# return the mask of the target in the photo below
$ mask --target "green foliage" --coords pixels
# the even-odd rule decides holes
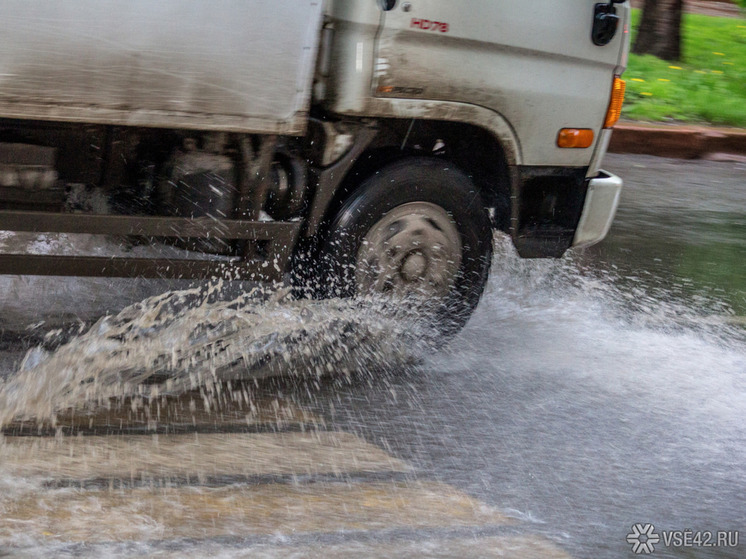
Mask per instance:
[[[704,16],[700,15],[685,15],[683,25],[683,61],[675,64],[650,56],[630,55],[629,66],[625,78],[627,82],[627,95],[623,114],[624,118],[641,120],[699,122],[746,127],[746,19]],[[633,31],[639,20],[639,9],[633,12]]]

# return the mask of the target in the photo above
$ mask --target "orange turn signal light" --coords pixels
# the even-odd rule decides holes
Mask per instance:
[[[604,125],[604,128],[612,128],[618,121],[621,115],[622,107],[624,99],[626,87],[626,82],[618,76],[615,76],[612,88],[611,98]]]
[[[557,140],[558,147],[563,148],[588,148],[593,144],[594,136],[593,130],[589,129],[574,129],[566,128],[561,130],[560,131]]]

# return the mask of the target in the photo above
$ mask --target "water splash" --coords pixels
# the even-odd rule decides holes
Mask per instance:
[[[740,421],[746,406],[746,331],[740,318],[727,304],[692,285],[644,272],[625,273],[597,261],[589,265],[583,254],[569,254],[562,259],[551,261],[520,260],[508,244],[498,244],[489,288],[471,324],[471,339],[479,340],[479,345],[470,345],[466,339],[446,358],[438,358],[438,365],[460,371],[468,361],[477,370],[494,369],[502,383],[523,375],[550,386],[567,386],[575,401],[581,401],[581,394],[591,400],[622,398],[626,405],[636,405],[695,422],[710,421],[715,415],[729,422]],[[486,366],[496,356],[500,357],[494,366]]]
[[[53,420],[57,411],[73,407],[89,407],[105,404],[109,399],[136,396],[152,398],[219,384],[230,379],[259,378],[274,375],[307,375],[348,374],[354,371],[373,371],[382,366],[395,367],[414,362],[431,337],[411,307],[376,298],[338,299],[321,301],[291,300],[287,289],[270,293],[258,288],[229,300],[223,300],[224,284],[219,282],[208,287],[168,292],[129,306],[116,315],[103,317],[87,331],[51,352],[38,346],[27,353],[17,374],[3,385],[0,392],[0,425],[19,419]]]

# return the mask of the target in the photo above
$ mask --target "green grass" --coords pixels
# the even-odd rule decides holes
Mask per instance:
[[[746,127],[746,18],[730,18],[695,15],[686,15],[684,19],[683,40],[683,60],[679,62],[668,62],[649,55],[641,56],[631,54],[627,71],[624,77],[627,82],[627,94],[622,116],[628,119],[654,121],[672,121],[706,123],[720,125]],[[633,30],[639,20],[639,10],[633,10]]]

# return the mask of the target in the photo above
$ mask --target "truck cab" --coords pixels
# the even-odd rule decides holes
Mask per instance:
[[[383,10],[376,10],[367,2],[335,2],[328,9],[334,36],[324,102],[332,113],[349,115],[395,115],[420,121],[438,122],[447,136],[450,122],[469,125],[454,133],[457,141],[468,143],[468,129],[488,132],[490,140],[481,139],[467,151],[483,151],[494,167],[486,170],[487,161],[464,164],[481,168],[484,193],[510,208],[509,227],[518,251],[525,256],[558,256],[573,244],[586,246],[594,240],[586,230],[575,236],[586,193],[586,179],[596,179],[614,125],[606,119],[613,96],[617,95],[628,55],[629,7],[625,4],[608,5],[578,0],[564,4],[561,9],[548,0],[528,5],[518,1],[496,2],[477,0],[466,5],[436,0],[417,0],[408,2],[382,2]],[[617,18],[617,31],[602,44],[594,43],[598,15],[607,15],[613,10]],[[569,139],[583,136],[580,143]]]

